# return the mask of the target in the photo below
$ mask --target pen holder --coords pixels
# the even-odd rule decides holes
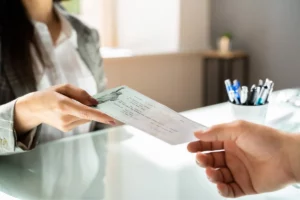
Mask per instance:
[[[264,124],[265,122],[269,103],[267,103],[263,105],[256,105],[258,106],[250,105],[240,105],[234,104],[230,102],[231,109],[234,120],[242,120],[258,124]]]

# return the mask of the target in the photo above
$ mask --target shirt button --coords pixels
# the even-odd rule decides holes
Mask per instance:
[[[4,139],[2,140],[2,144],[4,147],[8,147],[8,143],[6,139]]]

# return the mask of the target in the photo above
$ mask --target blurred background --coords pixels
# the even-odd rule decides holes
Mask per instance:
[[[297,40],[300,35],[300,11],[300,1],[296,0],[253,0],[249,1],[231,0],[95,0],[72,0],[64,3],[68,10],[99,31],[101,38],[101,51],[104,61],[109,87],[114,87],[120,85],[127,85],[178,111],[187,110],[225,101],[224,78],[241,79],[242,84],[250,86],[260,78],[269,78],[275,81],[275,90],[299,86],[299,55],[300,47]],[[228,36],[230,42],[228,51],[220,55],[220,40],[223,36]],[[247,62],[242,61],[247,56]]]

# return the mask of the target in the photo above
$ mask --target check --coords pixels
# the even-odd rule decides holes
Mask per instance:
[[[94,97],[99,103],[95,108],[121,122],[132,126],[160,139],[172,145],[175,145],[193,141],[195,138],[193,133],[198,130],[204,130],[206,127],[191,120],[186,118],[178,113],[165,106],[142,94],[126,86],[123,86],[107,90],[94,96]]]

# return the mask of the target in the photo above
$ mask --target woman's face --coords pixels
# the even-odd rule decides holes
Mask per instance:
[[[53,1],[57,1],[55,0],[22,0],[23,3],[27,9],[38,9],[43,8],[48,6],[52,6],[53,2]]]

